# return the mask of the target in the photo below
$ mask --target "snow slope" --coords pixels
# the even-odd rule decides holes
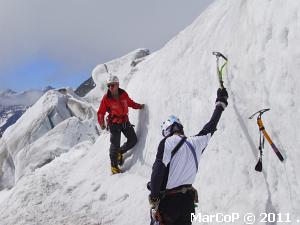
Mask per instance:
[[[160,124],[170,113],[178,115],[185,126],[186,135],[194,135],[208,121],[213,110],[218,85],[215,69],[215,59],[210,53],[215,50],[221,51],[229,57],[228,70],[224,80],[230,96],[229,105],[222,117],[215,133],[200,162],[199,173],[194,186],[198,189],[200,202],[196,212],[213,215],[219,213],[238,213],[242,216],[247,213],[254,213],[259,220],[261,213],[289,213],[292,223],[264,223],[257,220],[253,224],[297,224],[295,219],[300,219],[300,173],[299,136],[296,131],[300,124],[299,102],[300,98],[298,72],[300,68],[300,48],[298,44],[300,37],[300,2],[292,0],[274,1],[217,0],[188,27],[171,40],[165,47],[147,57],[135,67],[134,73],[125,72],[121,75],[130,78],[128,82],[122,81],[130,96],[138,102],[148,104],[144,111],[130,110],[130,118],[136,129],[139,140],[137,145],[127,157],[125,164],[126,173],[110,176],[108,151],[109,145],[109,134],[103,131],[94,144],[88,141],[79,142],[44,166],[29,171],[17,180],[13,188],[2,190],[0,194],[0,225],[42,224],[95,225],[101,224],[134,225],[149,223],[146,183],[149,179],[158,144],[161,138]],[[258,129],[255,120],[248,120],[249,116],[256,111],[270,106],[271,110],[262,116],[265,126],[274,142],[286,158],[284,163],[279,162],[269,145],[265,144],[262,174],[253,170],[257,160]],[[91,103],[96,107],[95,98],[101,93],[91,91],[86,99],[94,99]],[[34,156],[38,146],[45,146],[48,139],[46,136],[30,155]],[[104,83],[95,73],[93,78],[97,86]],[[20,124],[25,130],[29,125],[20,120]],[[233,224],[244,224],[242,219]],[[221,224],[214,221],[205,224]],[[62,130],[58,130],[60,135],[65,134]],[[60,141],[57,146],[62,147]]]
[[[63,89],[59,90],[50,90],[32,107],[28,109],[24,115],[12,126],[7,129],[0,141],[0,167],[2,168],[0,180],[0,188],[11,187],[24,175],[50,162],[56,157],[69,150],[70,148],[83,141],[87,141],[94,142],[99,133],[97,126],[96,127],[95,113],[90,104],[86,103],[69,89]]]

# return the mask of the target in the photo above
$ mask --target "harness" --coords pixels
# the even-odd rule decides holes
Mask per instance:
[[[187,192],[195,190],[193,186],[189,184],[190,185],[182,185],[172,189],[169,189],[165,190],[165,195],[172,195],[180,193],[183,194],[187,193]]]
[[[114,119],[117,119],[123,121],[122,123],[126,123],[127,121],[128,115],[121,115],[121,116],[109,114],[106,119],[107,125],[111,125],[112,124]]]

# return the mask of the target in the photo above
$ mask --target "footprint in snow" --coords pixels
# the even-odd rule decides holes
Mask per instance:
[[[98,189],[102,186],[101,185],[97,185],[93,190],[93,192],[96,192],[98,190],[100,190]]]
[[[107,194],[105,193],[101,195],[99,199],[101,201],[105,201],[107,198]]]
[[[126,200],[129,196],[129,194],[126,194],[124,195],[119,198],[114,201],[116,202],[122,202]]]

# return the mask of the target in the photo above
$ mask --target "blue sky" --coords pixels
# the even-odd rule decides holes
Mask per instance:
[[[161,48],[168,41],[196,19],[200,14],[213,0],[192,0],[188,1],[176,0],[135,0],[119,1],[91,0],[87,1],[81,0],[60,0],[44,1],[28,0],[24,1],[12,0],[0,0],[0,89],[12,89],[16,91],[40,88],[50,85],[54,87],[77,87],[85,80],[89,78],[94,67],[99,64],[122,56],[138,48],[148,48],[152,52]]]
[[[90,76],[88,67],[86,70],[79,70],[73,71],[72,68],[67,68],[61,63],[49,58],[39,57],[37,58],[30,58],[26,61],[17,65],[16,67],[5,71],[5,75],[1,80],[1,86],[4,89],[12,89],[18,91],[30,89],[40,89],[47,86],[58,87],[68,86],[71,87],[76,87],[86,79]]]

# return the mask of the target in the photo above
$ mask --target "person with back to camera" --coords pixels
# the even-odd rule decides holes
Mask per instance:
[[[162,125],[162,133],[164,137],[159,144],[155,161],[152,168],[151,180],[148,184],[148,188],[150,189],[149,202],[152,208],[151,224],[172,225],[188,225],[192,224],[191,219],[191,213],[195,213],[195,201],[197,201],[197,192],[192,185],[194,183],[196,175],[198,171],[198,166],[201,156],[213,134],[217,129],[217,125],[222,114],[228,104],[228,94],[225,88],[219,88],[217,92],[217,97],[214,111],[210,120],[197,135],[189,137],[185,136],[182,123],[176,116],[170,116]]]

